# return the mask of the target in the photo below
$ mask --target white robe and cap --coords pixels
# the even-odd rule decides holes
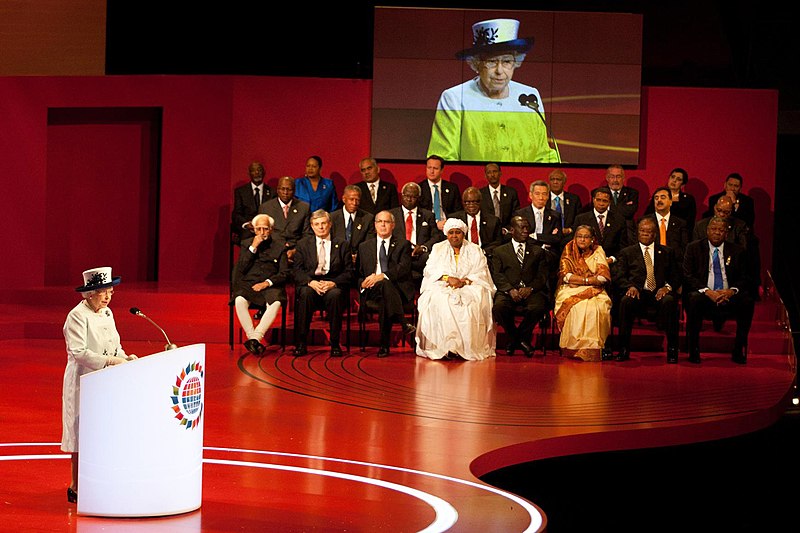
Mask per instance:
[[[457,260],[453,249],[448,240],[436,243],[432,248],[424,270],[418,306],[419,315],[416,339],[417,355],[440,360],[451,351],[468,360],[480,360],[495,356],[496,330],[492,315],[492,300],[496,289],[492,280],[485,256],[481,248],[465,239]],[[458,289],[450,287],[441,278],[445,275],[470,280],[471,284]],[[448,219],[444,229],[445,233],[457,226],[466,234],[466,225],[458,219]]]

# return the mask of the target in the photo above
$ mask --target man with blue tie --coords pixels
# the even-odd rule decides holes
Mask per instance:
[[[367,239],[370,234],[374,233],[373,215],[360,208],[362,193],[359,187],[351,184],[345,187],[342,197],[342,207],[331,213],[331,234],[333,238],[348,241],[355,262],[359,245]]]
[[[419,183],[421,190],[421,194],[419,198],[419,206],[433,212],[436,220],[438,229],[442,230],[446,220],[450,215],[463,209],[460,190],[456,184],[442,179],[443,170],[445,165],[444,159],[436,155],[431,155],[426,162],[426,179]]]
[[[572,237],[575,218],[582,208],[582,204],[579,196],[573,193],[568,192],[564,189],[567,182],[567,175],[562,169],[555,169],[549,174],[548,179],[550,190],[550,195],[546,207],[560,214],[562,218],[562,236],[561,249]]]
[[[727,222],[719,217],[713,217],[707,226],[707,238],[689,243],[684,258],[684,282],[687,329],[687,342],[690,363],[700,363],[699,337],[703,319],[707,317],[719,320],[732,317],[736,319],[736,334],[732,357],[733,363],[746,364],[746,348],[754,311],[754,301],[747,289],[747,261],[744,248],[730,242],[726,242]]]

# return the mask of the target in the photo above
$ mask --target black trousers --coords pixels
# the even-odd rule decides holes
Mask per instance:
[[[638,299],[623,295],[619,301],[619,348],[630,348],[630,342],[634,319],[638,316],[643,316],[648,310],[656,309],[657,323],[664,328],[667,340],[667,348],[678,348],[679,317],[678,312],[678,299],[671,293],[667,294],[658,302],[655,297],[655,292],[644,290],[640,290]]]
[[[296,287],[294,328],[295,332],[295,344],[305,344],[307,340],[312,317],[315,310],[322,309],[326,310],[330,328],[330,337],[331,345],[339,345],[340,341],[342,322],[342,317],[346,309],[346,299],[347,291],[339,287],[335,287],[324,294],[320,295],[310,287],[306,286]]]
[[[361,294],[361,300],[362,304],[367,301],[378,303],[379,315],[380,341],[380,346],[384,348],[389,348],[392,324],[395,323],[403,323],[404,319],[403,303],[404,299],[402,292],[390,281],[384,280],[379,282],[371,288],[364,290]]]
[[[732,297],[728,303],[721,305],[717,305],[708,297],[702,293],[695,291],[686,296],[687,343],[690,351],[699,349],[699,337],[702,323],[705,318],[724,320],[730,318],[734,318],[737,325],[736,329],[735,348],[740,350],[746,346],[754,312],[754,300],[746,293],[740,292]]]
[[[497,291],[495,295],[493,306],[493,316],[495,321],[502,326],[507,335],[510,345],[522,342],[530,343],[535,325],[540,321],[547,311],[548,297],[542,292],[532,293],[528,298],[520,302],[516,302],[506,293]],[[515,318],[520,315],[524,316],[518,327]]]

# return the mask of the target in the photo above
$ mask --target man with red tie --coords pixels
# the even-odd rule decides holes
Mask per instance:
[[[390,210],[396,221],[393,232],[394,237],[403,238],[411,243],[412,269],[412,277],[418,288],[421,282],[423,272],[431,247],[436,243],[445,239],[444,235],[437,227],[435,218],[432,212],[418,205],[421,192],[420,185],[414,182],[408,182],[401,189],[401,206]]]
[[[480,190],[475,187],[468,187],[462,195],[464,210],[451,214],[451,218],[459,218],[467,224],[468,231],[466,238],[481,247],[487,257],[487,261],[491,261],[492,250],[501,243],[501,223],[499,218],[482,210],[481,205],[482,196]]]

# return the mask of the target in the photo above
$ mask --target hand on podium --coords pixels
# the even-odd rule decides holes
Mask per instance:
[[[132,361],[138,359],[138,356],[134,354],[127,354],[126,359],[128,361]]]
[[[113,366],[127,362],[126,358],[114,356],[110,356],[107,360],[106,366]]]

